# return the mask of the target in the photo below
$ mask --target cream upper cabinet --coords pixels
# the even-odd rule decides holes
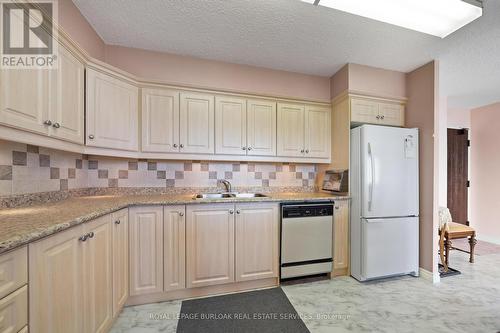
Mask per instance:
[[[246,204],[236,204],[235,245],[236,281],[244,281],[265,278],[278,277],[279,243],[279,205],[274,203],[250,203]]]
[[[305,106],[301,104],[292,104],[278,103],[277,110],[277,150],[278,156],[285,156],[296,157],[303,156],[305,151],[304,142],[305,129],[304,124]]]
[[[305,156],[315,158],[328,158],[331,154],[331,128],[332,126],[330,117],[331,115],[331,109],[326,107],[307,105],[305,111]]]
[[[234,204],[201,204],[199,205],[187,206],[186,247],[186,263],[187,285],[188,288],[230,283],[235,281],[234,272]]]
[[[404,126],[404,105],[399,102],[387,102],[381,100],[357,97],[352,97],[350,100],[351,114],[351,122],[356,123],[361,123],[376,124],[392,126]]]
[[[214,145],[214,128],[215,124],[214,99],[213,95],[198,93],[180,93],[180,142],[179,144],[180,152],[187,153],[213,154],[215,152]]]
[[[170,291],[186,288],[185,280],[185,249],[186,245],[185,240],[185,231],[186,227],[185,222],[185,206],[181,205],[177,206],[165,206],[164,211],[164,223],[163,227],[164,239],[164,291]]]
[[[107,74],[103,72],[99,72],[93,69],[87,69],[86,104],[86,132],[87,136],[86,145],[91,146],[123,150],[138,151],[138,88],[130,83]]]
[[[147,152],[179,152],[179,119],[180,115],[179,106],[179,91],[163,89],[152,89],[144,88],[142,91],[142,151]]]
[[[334,247],[333,251],[334,255],[334,269],[333,274],[334,276],[343,275],[348,275],[349,261],[349,200],[340,200],[335,202],[334,209]]]
[[[78,239],[84,235],[84,226],[80,225],[33,243],[29,244],[29,307],[30,331],[41,333],[64,332],[83,332],[84,309],[83,268],[83,249],[85,242]]]
[[[276,123],[277,119],[276,110],[276,101],[252,99],[247,101],[247,155],[272,156],[276,156],[276,148],[277,132]]]
[[[60,139],[80,144],[84,144],[84,65],[69,51],[61,45],[58,50],[58,68],[54,72],[54,88],[52,92],[52,98],[50,114],[50,119],[52,123],[50,127],[50,135]]]
[[[380,117],[380,122],[383,124],[393,126],[404,126],[404,106],[400,104],[392,103],[380,103],[379,109]]]
[[[362,99],[352,98],[351,101],[351,122],[368,123],[378,123],[379,108],[379,104],[374,101]]]
[[[246,99],[240,98],[221,96],[215,96],[215,154],[246,155],[247,143],[247,108]]]
[[[113,257],[112,261],[113,271],[113,316],[117,316],[119,312],[123,307],[128,297],[129,281],[129,257],[128,253],[129,248],[128,239],[128,209],[124,209],[112,214],[112,249]]]
[[[83,267],[84,275],[83,287],[84,291],[85,316],[84,325],[84,332],[107,332],[111,325],[113,320],[113,311],[112,307],[113,303],[112,244],[112,232],[111,215],[106,215],[84,224],[85,232],[88,238],[85,242]]]
[[[48,135],[49,127],[49,114],[50,104],[51,82],[52,78],[50,69],[0,69],[0,123],[9,126],[14,127],[36,133]]]
[[[134,207],[129,209],[129,216],[130,276],[130,296],[159,292],[163,291],[163,206],[145,206],[143,207]]]

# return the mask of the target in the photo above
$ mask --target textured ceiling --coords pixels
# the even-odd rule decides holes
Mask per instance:
[[[450,81],[444,77],[442,82],[449,82],[452,87],[446,89],[454,99],[449,104],[459,103],[461,108],[482,102],[469,96],[476,93],[469,84],[479,84],[483,78],[476,70],[483,69],[482,75],[493,76],[489,62],[500,62],[499,23],[500,1],[490,0],[485,4],[492,9],[489,14],[443,40],[438,38],[323,7],[316,7],[296,0],[91,0],[72,0],[107,44],[126,46],[263,67],[324,76],[330,76],[348,62],[407,72],[437,58],[450,63],[442,65],[442,75],[451,77]],[[471,45],[497,49],[493,55],[482,54]],[[483,42],[482,30],[487,30],[490,36]],[[489,87],[490,100],[493,87]],[[446,74],[445,69],[454,72]],[[500,68],[500,63],[493,70]]]

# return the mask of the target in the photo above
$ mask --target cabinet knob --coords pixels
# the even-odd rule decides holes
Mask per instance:
[[[89,235],[84,235],[80,237],[79,236],[79,241],[85,242],[87,240],[88,236]]]
[[[377,114],[376,119],[380,119],[380,115],[378,115]]]
[[[179,212],[179,216],[183,217],[184,216],[184,212]]]
[[[179,147],[178,146],[178,145],[174,143],[173,146],[175,148]]]
[[[87,137],[91,140],[95,139],[94,138],[94,135],[91,134]]]
[[[185,146],[182,144],[180,144],[179,147],[182,148]]]
[[[305,153],[307,153],[308,155],[309,151],[308,148],[307,150],[306,148]]]
[[[52,125],[54,128],[60,128],[60,124],[57,122]]]
[[[230,215],[231,214],[234,214],[234,210],[229,210]]]
[[[114,223],[117,225],[118,225],[122,222],[120,220],[116,220]]]
[[[236,213],[239,214],[242,212],[239,210],[237,210]]]
[[[94,232],[89,232],[88,234],[88,238],[93,238],[94,236]]]
[[[242,150],[246,150],[247,148],[246,147],[242,147]]]
[[[386,117],[383,115],[382,114],[381,119],[384,119]]]
[[[303,153],[306,151],[303,149],[302,148],[300,152]]]
[[[339,206],[335,206],[335,209],[338,210],[341,208]]]
[[[248,151],[252,150],[252,147],[248,147],[248,149],[247,147]]]
[[[45,120],[43,124],[49,126],[53,125],[52,124],[52,121],[50,120]]]

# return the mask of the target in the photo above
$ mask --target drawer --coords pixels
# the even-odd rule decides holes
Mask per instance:
[[[0,333],[13,332],[18,332],[24,328],[28,323],[28,299],[27,286],[24,287],[1,299],[0,300]]]
[[[27,283],[27,246],[22,247],[22,248],[0,255],[0,299],[11,293]]]

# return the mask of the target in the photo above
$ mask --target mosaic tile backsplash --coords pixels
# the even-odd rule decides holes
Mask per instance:
[[[216,188],[219,179],[228,179],[234,187],[313,187],[316,175],[316,165],[310,164],[231,162],[154,160],[136,160],[95,156],[89,156],[55,150],[13,142],[0,140],[0,196],[89,188],[137,188],[141,187],[168,188],[180,187],[187,188]]]

